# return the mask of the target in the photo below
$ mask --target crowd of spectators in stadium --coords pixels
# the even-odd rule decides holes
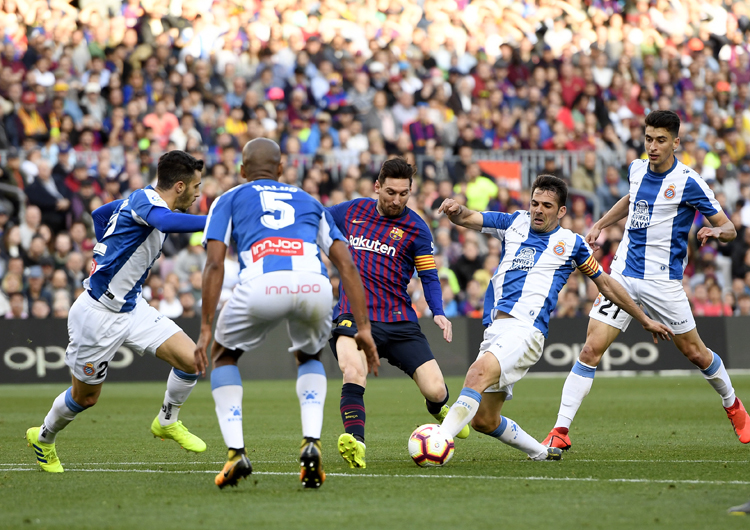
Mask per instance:
[[[626,174],[629,163],[643,154],[643,117],[652,109],[674,109],[683,119],[679,157],[708,182],[739,230],[737,240],[727,245],[692,246],[684,283],[697,315],[750,315],[750,18],[749,2],[716,0],[527,0],[255,0],[113,0],[74,7],[64,0],[0,0],[0,175],[0,314],[12,318],[64,316],[89,270],[95,242],[90,214],[95,208],[153,182],[160,153],[181,148],[208,163],[201,196],[192,211],[205,214],[216,197],[239,183],[239,153],[244,142],[263,135],[280,143],[287,168],[282,178],[330,204],[371,194],[380,161],[396,154],[420,165],[409,206],[421,213],[433,229],[447,316],[481,316],[485,288],[499,260],[500,242],[457,229],[435,211],[445,197],[457,196],[471,208],[510,211],[528,205],[528,191],[512,192],[483,175],[478,163],[487,151],[548,150],[551,156],[539,171],[564,177],[574,189],[562,225],[584,235],[593,222],[592,202],[597,200],[603,213],[628,191]],[[205,258],[199,236],[171,235],[143,293],[147,299],[169,317],[194,315],[200,302],[200,274]],[[560,297],[556,317],[584,316],[595,293],[593,284],[575,275]],[[598,258],[607,270],[623,234],[621,225],[603,233]],[[568,175],[555,162],[558,151],[580,153],[579,166]],[[409,289],[419,314],[429,314],[418,280]],[[228,264],[227,293],[237,280],[237,260]]]

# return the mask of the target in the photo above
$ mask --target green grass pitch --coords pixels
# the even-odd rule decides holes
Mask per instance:
[[[330,374],[323,438],[324,460],[328,478],[320,490],[303,490],[298,482],[299,410],[293,381],[244,382],[244,437],[256,472],[238,487],[221,491],[213,485],[213,476],[222,466],[225,454],[208,382],[202,379],[179,417],[209,444],[206,452],[199,455],[185,452],[173,442],[153,439],[148,428],[161,403],[165,384],[106,384],[98,406],[82,414],[57,438],[58,453],[67,471],[59,476],[40,472],[23,438],[26,428],[40,424],[54,398],[65,385],[0,386],[0,527],[65,529],[108,528],[138,529],[241,528],[304,529],[496,528],[542,529],[747,528],[748,519],[726,515],[726,508],[750,499],[749,448],[738,443],[715,393],[698,374],[688,377],[598,378],[572,429],[573,447],[560,462],[530,462],[519,452],[475,432],[466,440],[457,440],[455,458],[444,468],[420,469],[410,461],[406,448],[409,433],[418,425],[432,421],[414,384],[406,378],[370,380],[367,392],[367,470],[349,470],[336,452],[336,439],[342,431],[338,410],[339,374]],[[534,436],[543,439],[555,420],[563,378],[529,378],[516,385],[514,400],[506,404],[504,412]],[[750,401],[750,376],[734,377],[737,392]],[[462,383],[457,377],[448,381],[454,400]]]

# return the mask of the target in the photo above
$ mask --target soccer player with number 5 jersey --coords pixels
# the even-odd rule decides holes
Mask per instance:
[[[441,289],[433,256],[432,233],[419,215],[407,207],[415,168],[400,158],[393,158],[382,165],[375,187],[378,199],[362,198],[346,202],[329,208],[334,221],[349,242],[351,252],[364,284],[372,330],[379,354],[414,380],[426,400],[427,410],[440,422],[447,412],[448,391],[441,371],[420,328],[407,291],[407,286],[416,269],[435,323],[443,330],[443,337],[448,342],[452,342],[452,325],[443,312]],[[344,375],[340,410],[345,431],[338,439],[339,451],[350,467],[365,468],[365,412],[364,397],[367,371],[366,358],[357,349],[353,337],[358,330],[352,319],[349,292],[341,288],[330,344]],[[465,439],[469,434],[468,425],[458,436]]]
[[[676,159],[674,152],[680,144],[679,132],[680,119],[673,111],[652,111],[645,119],[645,144],[648,160],[634,160],[628,170],[629,194],[625,196],[593,226],[585,241],[594,246],[602,230],[627,217],[624,235],[612,264],[612,275],[625,289],[631,298],[645,307],[653,318],[670,326],[675,332],[674,343],[687,359],[700,369],[704,377],[720,396],[728,417],[741,443],[750,443],[750,417],[734,391],[730,378],[719,355],[706,347],[699,336],[688,299],[682,287],[683,270],[687,262],[688,237],[697,209],[713,226],[700,228],[697,235],[702,245],[712,237],[727,243],[736,237],[735,227],[722,210],[712,191],[696,172]],[[596,369],[603,355],[619,334],[628,327],[632,318],[600,293],[591,310],[586,342],[564,385],[557,422],[545,440],[546,445],[566,450],[571,447],[569,428],[583,400],[591,389]]]
[[[300,405],[303,438],[300,451],[300,480],[305,488],[318,488],[325,482],[320,441],[327,382],[320,354],[330,334],[333,299],[332,289],[320,252],[327,254],[341,274],[342,282],[351,296],[352,312],[359,328],[354,348],[363,348],[364,371],[376,370],[379,363],[368,320],[362,284],[343,237],[324,207],[302,189],[277,182],[283,171],[279,146],[270,139],[258,138],[247,143],[243,149],[240,173],[247,182],[226,192],[212,204],[206,225],[207,261],[203,277],[201,333],[197,343],[197,354],[204,356],[213,334],[212,327],[223,280],[225,254],[233,239],[236,244],[240,262],[240,282],[222,309],[216,324],[216,338],[212,350],[213,365],[211,385],[221,432],[228,449],[228,459],[223,469],[215,478],[215,484],[221,488],[234,485],[253,471],[246,454],[243,436],[242,396],[243,388],[237,362],[242,353],[261,347],[270,329],[285,321],[298,367],[296,390]]]

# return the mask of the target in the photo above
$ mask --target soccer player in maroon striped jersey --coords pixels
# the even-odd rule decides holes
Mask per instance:
[[[362,198],[353,200],[328,208],[335,222],[349,242],[351,254],[365,288],[372,334],[380,356],[412,378],[425,398],[428,410],[440,423],[447,412],[448,391],[441,371],[421,330],[406,288],[416,268],[435,324],[443,330],[443,339],[452,342],[452,325],[443,312],[441,288],[433,255],[432,235],[427,225],[419,215],[407,207],[415,168],[400,158],[393,158],[382,165],[375,187],[378,199]],[[345,431],[338,439],[339,451],[352,468],[365,466],[365,414],[364,395],[368,370],[365,357],[352,338],[357,331],[346,294],[342,288],[334,314],[334,326],[330,343],[343,374],[343,383],[340,409]],[[457,436],[464,439],[469,433],[468,426]]]

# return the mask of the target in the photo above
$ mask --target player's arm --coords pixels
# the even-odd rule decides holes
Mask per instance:
[[[652,333],[655,343],[657,343],[659,337],[663,340],[671,340],[675,333],[667,326],[650,319],[632,299],[621,285],[602,270],[600,275],[592,279],[597,286],[600,292],[608,299],[612,301],[620,308],[635,318],[648,331]]]
[[[166,208],[157,208],[151,209],[146,217],[146,222],[163,233],[191,233],[204,231],[207,217],[170,211]]]
[[[706,243],[709,238],[716,238],[720,241],[726,243],[736,239],[737,233],[734,224],[726,215],[722,210],[706,219],[711,223],[712,227],[704,227],[699,230],[697,236],[702,245]]]
[[[357,325],[358,331],[354,337],[359,349],[363,351],[366,357],[369,372],[377,376],[380,363],[376,347],[371,334],[371,326],[368,315],[364,289],[359,272],[354,263],[346,244],[342,240],[338,239],[333,241],[328,251],[328,256],[339,272],[347,296],[349,300],[352,312]]]
[[[438,213],[445,213],[454,224],[479,231],[483,228],[484,219],[482,213],[471,210],[460,204],[452,198],[447,198],[438,209]]]
[[[224,277],[224,263],[227,247],[223,241],[208,239],[206,246],[207,261],[203,272],[202,287],[202,302],[200,335],[196,344],[195,357],[196,363],[199,373],[204,374],[207,366],[207,349],[212,339],[213,331],[213,324],[217,305],[221,294]]]
[[[101,241],[106,231],[106,228],[112,215],[120,206],[123,202],[123,200],[115,200],[96,209],[92,213],[92,217],[97,241]]]
[[[585,237],[585,241],[594,248],[598,247],[596,242],[602,230],[618,222],[627,216],[629,210],[630,196],[629,194],[620,199],[601,219],[594,224],[589,232]]]
[[[425,225],[420,231],[420,236],[415,240],[414,261],[417,272],[421,281],[426,302],[433,314],[433,321],[443,332],[445,342],[452,342],[452,324],[445,315],[443,308],[442,291],[433,254],[433,244],[429,228]]]

